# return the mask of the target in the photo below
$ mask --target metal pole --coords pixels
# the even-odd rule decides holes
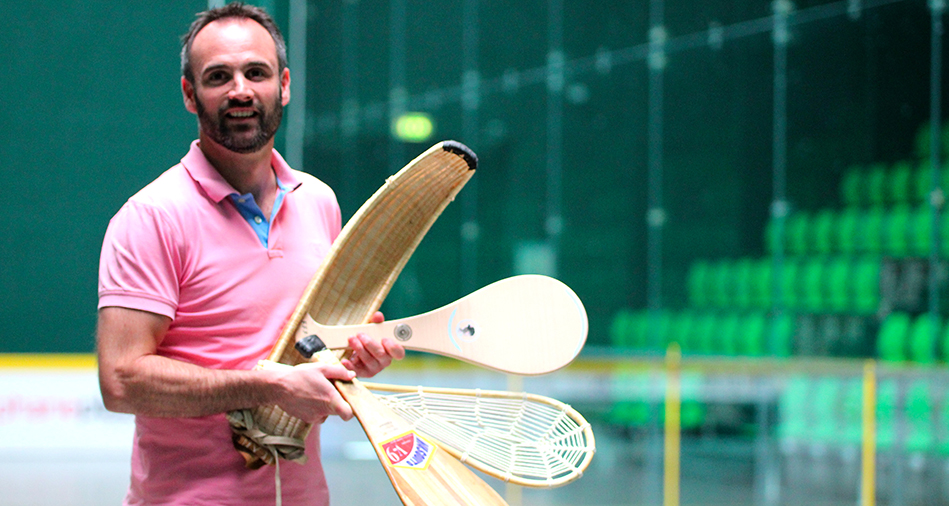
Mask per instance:
[[[772,36],[774,47],[773,76],[773,134],[772,155],[773,177],[773,197],[770,211],[773,224],[775,241],[773,245],[772,270],[772,287],[773,315],[771,321],[771,337],[768,348],[772,355],[778,354],[779,331],[779,323],[785,311],[781,280],[784,268],[786,219],[789,211],[786,188],[787,151],[787,46],[789,38],[788,19],[793,6],[789,0],[775,0],[772,5],[774,26]]]
[[[340,202],[346,211],[355,211],[359,205],[358,196],[358,148],[357,143],[360,126],[358,92],[358,0],[345,0],[341,7],[341,73],[342,97],[340,115],[340,150],[341,154],[340,167],[341,175]]]
[[[462,21],[463,25],[463,48],[462,52],[464,72],[462,78],[462,128],[463,142],[476,151],[479,139],[480,74],[478,70],[479,20],[479,0],[464,0]],[[461,283],[463,294],[467,294],[477,289],[479,232],[478,215],[478,197],[477,178],[472,178],[468,183],[465,191],[462,195],[462,220],[460,233],[462,241],[460,257]]]
[[[560,239],[563,229],[562,202],[563,126],[563,90],[565,82],[565,59],[562,47],[563,31],[563,0],[548,0],[548,45],[549,49],[547,59],[547,115],[546,119],[547,149],[546,163],[547,181],[547,193],[545,230],[550,252],[554,260],[553,272],[546,273],[555,277],[558,263]]]
[[[287,128],[285,132],[285,158],[289,165],[299,170],[303,170],[306,129],[307,35],[307,0],[290,0],[289,4],[288,59],[288,66],[292,68],[291,89],[291,100],[287,108]]]
[[[649,72],[648,105],[648,121],[647,128],[648,136],[647,159],[648,182],[647,207],[647,304],[649,313],[648,338],[653,348],[662,349],[662,337],[659,332],[659,319],[663,304],[662,295],[662,234],[666,219],[662,193],[663,179],[663,91],[667,35],[664,25],[664,0],[650,0],[650,22],[648,68]]]
[[[942,16],[945,10],[945,0],[930,0],[929,5],[931,12],[930,123],[930,139],[931,189],[929,202],[931,213],[931,244],[929,264],[929,313],[934,317],[939,314],[940,306],[939,277],[941,273],[940,262],[941,237],[940,214],[945,201],[945,197],[941,182],[942,178],[941,157],[941,110],[942,76],[942,43],[943,29]],[[934,341],[938,341],[939,325],[932,325]]]

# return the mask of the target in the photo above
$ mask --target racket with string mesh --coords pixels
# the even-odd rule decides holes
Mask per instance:
[[[591,426],[580,413],[568,405],[551,398],[533,394],[497,391],[402,386],[363,382],[364,387],[374,392],[379,400],[420,432],[438,442],[442,448],[473,468],[504,481],[528,487],[554,487],[563,485],[581,477],[595,454],[595,440]]]

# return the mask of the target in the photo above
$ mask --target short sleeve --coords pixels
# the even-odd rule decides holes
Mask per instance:
[[[100,259],[98,287],[99,308],[115,306],[141,310],[159,314],[174,319],[179,301],[179,276],[181,269],[181,260],[176,231],[167,218],[163,216],[160,209],[129,200],[110,221],[104,239]]]

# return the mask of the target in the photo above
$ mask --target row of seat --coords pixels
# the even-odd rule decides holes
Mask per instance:
[[[915,154],[918,159],[926,160],[930,158],[932,138],[931,137],[932,131],[931,124],[927,122],[920,127],[915,138],[914,148]],[[940,134],[942,134],[937,136],[941,141],[941,150],[940,157],[944,162],[949,156],[949,126],[943,123]]]
[[[864,166],[857,165],[849,167],[844,173],[840,184],[841,200],[846,206],[883,206],[905,204],[916,204],[929,202],[933,181],[932,164],[927,158],[919,162],[901,161],[890,166],[880,163]],[[937,183],[944,189],[949,181],[949,172],[942,170],[937,176]]]
[[[923,364],[932,364],[949,360],[949,328],[939,315],[927,314],[913,316],[906,312],[896,311],[888,314],[881,325],[877,339],[876,347],[878,356],[881,360],[892,362],[909,362]]]
[[[737,312],[733,311],[705,311],[691,310],[679,311],[665,310],[652,313],[645,311],[620,310],[615,316],[610,329],[611,344],[616,348],[638,350],[663,350],[669,343],[677,342],[685,354],[736,356],[790,355],[795,329],[794,319],[790,315],[774,316],[758,311]]]
[[[785,448],[801,445],[816,444],[831,446],[859,446],[863,439],[863,411],[864,387],[861,379],[832,376],[813,377],[797,376],[790,379],[779,400],[778,436]],[[940,380],[923,377],[902,381],[892,378],[882,378],[876,387],[875,436],[877,450],[884,451],[893,449],[897,443],[898,425],[901,421],[906,433],[901,447],[910,453],[934,453],[949,455],[949,399]]]
[[[877,256],[850,257],[838,255],[832,256],[789,257],[777,264],[773,258],[749,258],[695,261],[691,264],[687,280],[687,290],[690,305],[698,309],[725,308],[768,310],[780,304],[784,309],[820,313],[840,313],[873,314],[880,304],[880,278],[882,259]],[[779,272],[777,285],[775,283],[775,272]]]
[[[656,381],[656,377],[647,373],[637,373],[619,374],[614,378],[611,390],[615,400],[606,416],[609,423],[626,428],[639,429],[664,423],[665,412],[662,408],[664,383]],[[680,426],[682,430],[687,431],[698,429],[706,422],[707,405],[698,399],[703,379],[702,374],[685,371],[680,375]]]
[[[915,140],[915,152],[916,160],[903,160],[890,165],[883,163],[872,164],[867,166],[855,165],[848,168],[843,175],[840,187],[841,201],[848,206],[879,206],[928,203],[934,182],[930,156],[931,150],[931,125],[925,124],[918,130]],[[944,127],[940,133],[942,169],[935,179],[944,191],[949,187],[949,174],[946,170],[949,166],[945,162],[949,153],[949,128]]]
[[[865,207],[849,206],[839,210],[827,208],[815,212],[797,211],[787,217],[782,230],[775,219],[770,220],[765,229],[765,243],[769,253],[774,253],[780,243],[784,252],[789,255],[874,254],[900,258],[929,256],[933,241],[933,213],[928,205],[898,205],[890,207]],[[949,216],[940,215],[937,226],[939,246],[938,251],[942,256],[949,256]]]

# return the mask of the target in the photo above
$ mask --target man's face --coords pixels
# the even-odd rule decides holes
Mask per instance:
[[[212,22],[198,32],[192,44],[191,62],[195,80],[194,86],[182,79],[186,108],[198,116],[202,136],[234,152],[243,153],[255,152],[269,146],[281,122],[283,106],[289,102],[289,70],[279,72],[275,44],[267,30],[253,20],[234,18]]]

